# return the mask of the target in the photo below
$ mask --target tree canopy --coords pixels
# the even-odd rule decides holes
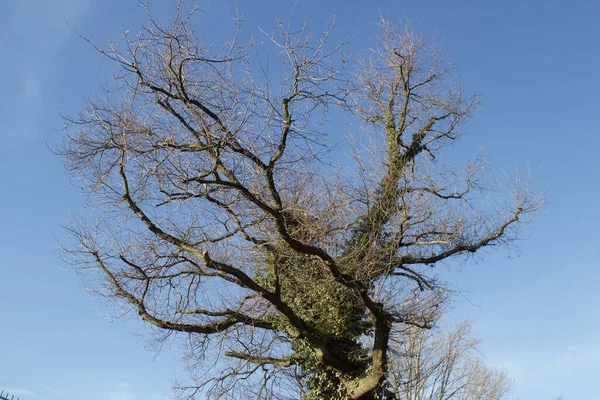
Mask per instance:
[[[381,20],[378,40],[369,51],[349,57],[343,53],[347,42],[332,43],[332,24],[316,35],[305,25],[277,21],[272,32],[260,31],[260,39],[242,42],[241,25],[229,39],[206,40],[194,30],[193,14],[181,8],[172,23],[164,25],[152,18],[136,37],[124,36],[122,43],[95,48],[119,67],[113,86],[88,101],[79,114],[69,118],[64,145],[60,151],[67,167],[90,195],[96,219],[77,221],[68,228],[78,244],[65,250],[69,261],[107,298],[135,311],[141,319],[162,331],[186,336],[195,383],[187,385],[192,392],[203,389],[216,398],[397,399],[390,389],[391,337],[407,327],[430,328],[448,294],[433,272],[440,263],[474,254],[485,248],[510,243],[524,217],[540,208],[540,200],[518,181],[499,197],[481,157],[456,168],[441,162],[444,149],[462,136],[464,125],[479,103],[479,95],[466,92],[439,48],[422,35]],[[338,139],[345,134],[342,149],[333,149],[332,134]]]

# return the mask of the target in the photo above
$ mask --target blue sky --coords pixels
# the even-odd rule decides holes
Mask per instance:
[[[570,400],[597,399],[597,361],[600,357],[600,294],[599,165],[600,129],[596,119],[600,113],[600,45],[600,4],[592,1],[462,1],[318,1],[300,1],[298,16],[317,27],[335,11],[339,34],[354,31],[356,51],[370,46],[379,10],[393,21],[409,19],[427,34],[442,40],[459,73],[485,92],[485,100],[456,151],[468,157],[484,146],[496,173],[530,170],[550,200],[543,213],[527,228],[518,253],[492,252],[481,262],[454,269],[450,279],[466,292],[455,302],[454,318],[470,318],[476,333],[484,339],[483,352],[489,365],[506,368],[517,383],[515,399],[548,400],[562,393]],[[126,400],[170,398],[171,380],[186,373],[177,362],[177,350],[166,347],[160,355],[145,348],[141,337],[146,331],[135,320],[113,321],[103,316],[106,309],[84,291],[78,276],[67,268],[54,254],[57,239],[65,238],[60,224],[81,209],[83,199],[70,184],[58,158],[48,150],[61,140],[59,111],[72,112],[82,105],[83,95],[97,90],[97,81],[112,67],[65,26],[63,14],[75,28],[97,41],[119,37],[124,30],[137,31],[144,14],[133,0],[25,0],[0,2],[0,75],[2,79],[0,114],[2,118],[0,160],[0,386],[30,400]],[[246,13],[248,31],[269,26],[278,12],[284,15],[290,10],[288,2],[240,1],[240,9]],[[212,32],[230,24],[235,8],[233,1],[203,1],[199,23]],[[157,15],[171,15],[172,2],[153,0]]]

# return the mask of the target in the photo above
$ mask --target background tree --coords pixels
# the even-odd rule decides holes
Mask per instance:
[[[62,154],[66,165],[91,196],[97,219],[92,222],[78,221],[69,228],[79,245],[67,250],[69,262],[85,274],[87,282],[98,282],[99,293],[138,313],[141,319],[162,331],[186,336],[195,384],[189,387],[192,395],[203,388],[217,398],[371,399],[397,396],[388,389],[390,338],[397,329],[430,327],[446,291],[430,271],[440,263],[514,240],[520,220],[540,206],[524,187],[514,186],[512,199],[490,204],[485,168],[479,159],[460,168],[445,167],[439,158],[443,147],[459,138],[463,126],[478,104],[478,97],[466,94],[453,76],[450,64],[421,36],[381,21],[379,42],[348,72],[342,43],[330,45],[331,25],[316,36],[305,26],[277,22],[273,33],[261,32],[261,39],[242,44],[240,28],[229,39],[208,40],[194,31],[190,13],[180,8],[172,24],[165,26],[151,18],[135,39],[125,35],[122,44],[97,49],[121,68],[103,97],[89,99],[79,115],[70,119]],[[331,150],[330,131],[346,130],[355,137],[352,163]],[[198,365],[213,365],[208,373]]]
[[[439,333],[432,330],[426,330],[413,327],[407,327],[397,346],[393,346],[390,371],[390,389],[399,399],[406,400],[500,400],[506,398],[513,386],[505,371],[492,369],[485,366],[478,351],[479,341],[472,336],[470,323],[462,322],[453,330]]]

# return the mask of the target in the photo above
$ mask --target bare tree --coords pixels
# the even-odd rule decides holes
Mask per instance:
[[[69,262],[85,274],[87,282],[96,281],[102,295],[136,311],[141,319],[167,333],[178,333],[188,339],[188,355],[197,384],[189,385],[191,395],[201,389],[218,398],[372,399],[386,394],[391,332],[397,327],[430,327],[445,290],[429,271],[441,262],[475,253],[484,248],[511,242],[522,218],[540,206],[525,188],[516,186],[511,199],[491,205],[482,201],[487,193],[485,170],[479,160],[457,169],[446,167],[438,160],[444,146],[455,141],[479,100],[464,93],[441,53],[419,35],[397,29],[382,20],[379,43],[350,70],[342,50],[345,43],[331,45],[331,25],[315,36],[307,26],[277,22],[273,30],[244,45],[239,28],[229,39],[207,40],[194,31],[190,14],[181,9],[168,27],[151,18],[139,35],[98,50],[120,67],[114,86],[105,90],[105,96],[87,100],[87,107],[69,121],[62,153],[66,165],[90,194],[97,220],[74,223],[69,229],[79,245],[68,249]],[[342,159],[343,148],[332,151],[330,133],[345,130],[355,138],[352,162]]]
[[[472,336],[470,324],[463,322],[453,330],[442,333],[410,327],[405,329],[397,346],[393,346],[390,370],[390,389],[400,400],[500,400],[506,398],[514,385],[505,371],[492,369],[485,366],[478,352],[479,341]]]

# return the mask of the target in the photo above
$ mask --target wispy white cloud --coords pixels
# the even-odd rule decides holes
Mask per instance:
[[[104,384],[104,388],[108,389],[101,399],[112,400],[161,400],[166,397],[138,390],[132,383],[126,382],[112,382]]]
[[[142,393],[136,392],[132,390],[116,390],[108,393],[108,400],[161,400],[164,398],[155,394]]]
[[[61,392],[46,385],[43,384],[39,385],[46,389],[51,391],[62,396],[65,396],[65,394]]]
[[[600,357],[600,335],[581,336],[577,342],[573,341],[569,343],[548,345],[543,352],[537,351],[524,352],[520,354],[516,353],[502,356],[486,358],[486,363],[493,367],[506,369],[509,376],[517,382],[518,391],[524,398],[533,393],[542,395],[555,396],[563,392],[568,397],[577,398],[576,393],[589,386],[589,382],[594,381],[597,361]]]
[[[55,73],[64,63],[60,55],[62,49],[75,34],[65,22],[63,16],[83,30],[93,2],[92,0],[55,1],[41,0],[33,0],[28,2],[18,2],[11,9],[10,21],[19,21],[8,26],[9,37],[19,37],[18,46],[11,42],[5,47],[0,45],[0,51],[9,53],[13,62],[0,65],[0,73],[5,76],[9,76],[12,82],[19,82],[12,85],[14,95],[10,100],[1,103],[9,118],[4,122],[3,131],[13,140],[30,140],[40,135],[45,110],[49,108],[47,102],[50,95],[49,87]],[[24,21],[36,28],[28,35],[21,35]],[[52,104],[54,114],[59,110]]]
[[[130,383],[126,382],[119,382],[115,383],[110,383],[105,385],[106,388],[115,389],[122,389],[127,388],[132,386]]]
[[[16,95],[15,104],[17,108],[16,112],[13,116],[14,121],[12,129],[8,132],[12,138],[17,138],[26,139],[36,135],[38,127],[39,120],[36,116],[41,108],[42,102],[42,90],[39,81],[39,77],[33,69],[25,66],[20,73],[22,74],[21,79],[21,91]]]

